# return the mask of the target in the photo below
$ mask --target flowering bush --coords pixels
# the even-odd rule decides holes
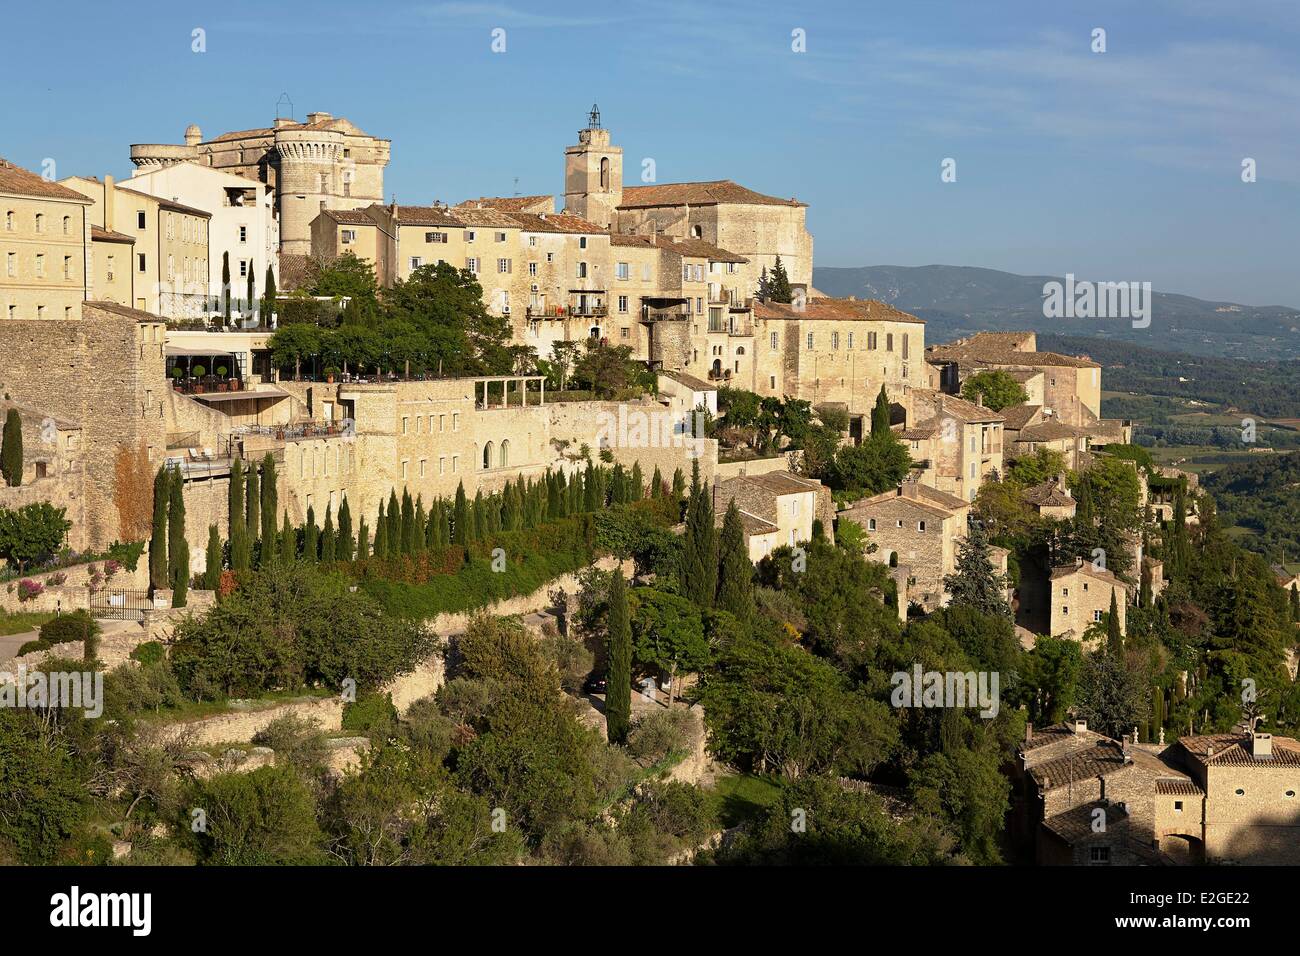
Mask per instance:
[[[59,572],[48,576],[46,580],[49,585],[54,586],[61,586],[66,583],[67,576],[64,572]]]
[[[103,570],[106,578],[110,579],[122,569],[121,563],[112,559],[104,561]]]
[[[34,599],[44,592],[44,585],[30,579],[22,579],[18,584],[18,598],[20,602],[26,602]]]

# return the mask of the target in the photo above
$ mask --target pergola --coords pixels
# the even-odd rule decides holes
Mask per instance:
[[[488,377],[475,377],[474,382],[476,407],[487,409],[495,407],[505,408],[510,406],[511,383],[517,385],[514,391],[519,397],[518,404],[522,407],[527,406],[528,382],[539,382],[539,405],[544,405],[545,376],[490,376]],[[501,387],[501,399],[499,405],[493,405],[490,398],[491,387],[499,383]],[[479,385],[482,385],[482,397],[480,398]]]

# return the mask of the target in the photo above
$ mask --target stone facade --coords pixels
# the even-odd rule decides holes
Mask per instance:
[[[206,141],[197,125],[186,128],[183,144],[132,144],[131,161],[143,170],[180,162],[194,162],[263,184],[274,190],[280,229],[281,252],[303,256],[311,252],[311,223],[324,209],[354,209],[384,200],[383,171],[390,159],[390,140],[370,136],[348,120],[325,112],[312,112],[303,123],[286,117],[276,117],[273,126],[226,133]]]
[[[730,503],[734,500],[740,513],[751,560],[757,562],[779,547],[795,545],[812,540],[814,521],[822,520],[824,534],[829,534],[832,526],[829,516],[834,513],[829,490],[818,481],[797,476],[787,471],[774,471],[761,474],[736,477],[718,481],[714,484],[713,503],[716,523],[721,526]]]
[[[1081,640],[1087,629],[1101,622],[1109,611],[1112,592],[1115,596],[1121,634],[1126,633],[1126,613],[1128,586],[1110,572],[1095,568],[1092,563],[1076,559],[1076,565],[1053,569],[1050,578],[1050,636]]]
[[[1003,470],[1003,416],[989,409],[950,395],[928,390],[916,390],[910,393],[911,408],[908,426],[902,433],[914,462],[914,475],[922,483],[969,501],[974,500],[980,486],[987,477]]]
[[[93,297],[94,271],[90,264],[92,218],[88,211],[90,203],[82,194],[0,159],[0,320],[72,319],[79,316],[80,302]]]

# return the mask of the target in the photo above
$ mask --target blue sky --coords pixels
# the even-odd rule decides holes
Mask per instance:
[[[58,174],[128,174],[130,142],[178,142],[187,123],[198,122],[206,135],[269,124],[282,91],[291,97],[296,115],[326,110],[394,141],[385,189],[404,203],[562,191],[563,155],[594,100],[625,154],[625,178],[633,182],[646,156],[655,159],[659,182],[731,178],[760,191],[807,200],[818,265],[976,265],[1022,273],[1153,282],[1157,290],[1258,304],[1300,305],[1297,231],[1300,207],[1300,5],[1293,0],[1137,0],[861,3],[682,2],[624,3],[407,3],[382,0],[102,4],[7,4],[6,75],[23,79],[2,110],[0,155],[34,169],[55,158]],[[1241,182],[1242,158],[1257,160],[1258,182]],[[940,182],[940,163],[955,158],[957,182]],[[506,29],[506,52],[491,52],[491,30]],[[190,51],[194,28],[206,30],[207,53]],[[1091,32],[1106,29],[1106,53],[1091,52]],[[806,53],[790,49],[795,28],[806,30]]]

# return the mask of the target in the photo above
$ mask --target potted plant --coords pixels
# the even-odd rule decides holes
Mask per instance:
[[[204,390],[201,380],[206,373],[205,367],[201,365],[194,365],[191,370],[192,377],[196,380],[194,390],[196,394],[202,394]]]
[[[176,386],[179,387],[181,378],[183,377],[184,371],[180,366],[173,366],[170,373],[175,382]]]
[[[330,384],[334,383],[336,374],[338,373],[338,369],[332,366],[330,366],[325,369],[326,377],[326,382]]]

